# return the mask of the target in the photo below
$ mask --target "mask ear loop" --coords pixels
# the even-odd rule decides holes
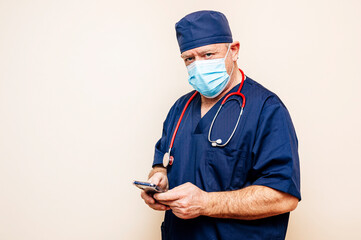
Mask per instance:
[[[229,43],[228,49],[225,57],[224,58],[224,62],[225,62],[228,55],[230,49],[231,43]],[[234,63],[232,60],[233,64],[232,69],[230,75],[229,73],[229,78],[232,76],[234,68]]]
[[[225,55],[224,59],[226,59],[228,55],[230,49],[231,43],[229,43],[229,44],[226,55]]]
[[[230,78],[232,76],[234,68],[234,61],[233,64],[231,72],[229,76]]]

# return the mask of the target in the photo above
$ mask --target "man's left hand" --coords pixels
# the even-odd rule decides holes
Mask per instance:
[[[208,197],[207,193],[191,183],[188,182],[172,189],[164,193],[160,193],[154,194],[154,198],[160,203],[169,206],[177,217],[184,219],[190,219],[195,218],[201,215],[205,212],[207,203],[207,199]]]

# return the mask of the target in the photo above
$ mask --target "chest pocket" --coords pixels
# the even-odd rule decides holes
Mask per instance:
[[[239,189],[243,187],[246,178],[245,163],[247,156],[246,152],[238,149],[234,149],[226,147],[221,148],[215,147],[208,149],[205,158],[204,172],[203,174],[205,178],[205,190],[210,192],[211,191],[226,191]]]

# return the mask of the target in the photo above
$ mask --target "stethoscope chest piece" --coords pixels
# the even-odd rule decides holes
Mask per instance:
[[[173,156],[170,156],[170,155],[168,152],[164,154],[163,159],[163,165],[165,168],[169,165],[172,165],[174,160]]]

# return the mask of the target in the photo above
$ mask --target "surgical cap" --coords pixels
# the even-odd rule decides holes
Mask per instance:
[[[177,38],[181,53],[188,50],[199,47],[211,44],[222,43],[233,43],[232,34],[227,19],[223,13],[215,11],[198,11],[187,15],[177,22],[175,26]]]

